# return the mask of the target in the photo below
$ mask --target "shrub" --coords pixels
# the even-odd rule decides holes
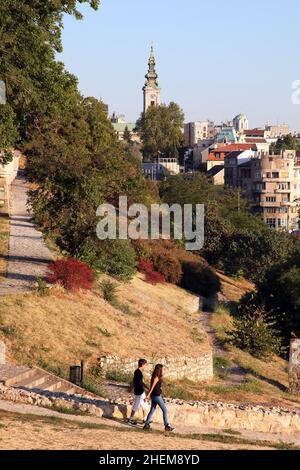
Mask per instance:
[[[49,295],[49,288],[47,285],[46,281],[40,277],[38,278],[37,279],[37,294],[38,292],[39,296],[44,297],[48,295]]]
[[[146,275],[146,282],[150,283],[151,284],[160,284],[165,282],[165,280],[164,276],[160,273],[153,271],[151,272],[147,272]]]
[[[206,297],[210,297],[220,291],[221,286],[220,281],[216,274],[208,267],[204,267],[201,262],[184,262],[182,265],[183,272],[183,276],[182,280],[181,285],[188,290],[202,296]]]
[[[117,300],[117,295],[116,297],[117,291],[117,285],[113,283],[110,281],[104,281],[100,284],[100,288],[101,288],[104,300],[108,302],[113,303]]]
[[[144,273],[151,272],[153,271],[153,263],[149,260],[141,260],[138,265],[138,270]]]
[[[100,261],[102,266],[102,270],[108,274],[114,277],[123,281],[129,281],[132,277],[136,270],[136,259],[134,250],[130,244],[129,240],[109,240],[108,243],[104,242],[102,250],[100,254]]]
[[[91,290],[93,282],[93,273],[90,267],[84,263],[76,259],[61,259],[54,262],[49,265],[49,273],[47,277],[47,281],[53,284],[57,283],[61,285],[66,289],[72,291],[77,291],[81,289]]]
[[[153,262],[154,269],[163,275],[166,281],[172,284],[179,284],[182,278],[182,271],[181,264],[177,257],[171,252],[166,250],[160,251],[154,250],[151,257]]]
[[[131,279],[136,270],[136,257],[135,252],[129,240],[113,240],[99,241],[101,240],[91,238],[85,241],[85,242],[81,247],[77,255],[79,259],[87,263],[96,272],[103,272],[120,280],[127,281]]]
[[[229,342],[240,349],[245,350],[255,357],[260,358],[266,358],[273,354],[279,354],[283,352],[282,339],[278,336],[278,332],[274,327],[275,323],[271,316],[267,314],[262,307],[253,308],[251,307],[244,307],[243,311],[239,312],[239,316],[235,317],[233,321],[233,329],[229,334]]]
[[[132,245],[135,251],[136,255],[138,261],[149,259],[151,255],[151,249],[150,242],[147,240],[134,240],[133,242],[132,240]]]

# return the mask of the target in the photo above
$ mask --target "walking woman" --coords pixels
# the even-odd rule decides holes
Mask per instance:
[[[163,413],[163,417],[164,421],[165,431],[171,432],[175,430],[169,424],[168,419],[168,415],[166,405],[164,400],[162,396],[162,388],[163,364],[157,364],[154,369],[151,380],[151,386],[147,397],[148,401],[151,397],[151,408],[146,420],[146,422],[144,426],[144,430],[149,430],[150,428],[151,419],[156,409],[157,405],[160,407]]]

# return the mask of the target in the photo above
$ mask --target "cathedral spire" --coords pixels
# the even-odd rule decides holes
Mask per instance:
[[[156,62],[155,58],[153,45],[151,45],[151,50],[149,59],[148,64],[148,72],[145,77],[146,79],[146,86],[155,87],[159,87],[158,83],[157,78],[158,80],[158,75],[156,72]]]
[[[148,72],[145,76],[146,80],[145,84],[143,88],[144,100],[144,112],[146,112],[149,107],[154,106],[160,106],[160,90],[158,82],[158,75],[156,72],[156,62],[155,58],[153,45],[152,45],[149,59],[148,64]]]

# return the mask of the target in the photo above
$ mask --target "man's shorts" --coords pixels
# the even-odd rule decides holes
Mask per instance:
[[[141,406],[143,410],[145,410],[146,411],[148,407],[146,399],[146,395],[145,392],[141,395],[135,395],[135,398],[133,404],[133,411],[136,413],[140,407]]]

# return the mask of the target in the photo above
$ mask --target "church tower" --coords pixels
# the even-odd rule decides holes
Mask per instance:
[[[149,60],[148,65],[148,72],[145,77],[146,78],[146,82],[143,88],[144,100],[144,106],[143,111],[146,112],[149,107],[154,106],[159,106],[161,102],[160,99],[160,93],[161,91],[157,81],[158,75],[156,72],[156,62],[155,60],[153,46],[152,46]]]

